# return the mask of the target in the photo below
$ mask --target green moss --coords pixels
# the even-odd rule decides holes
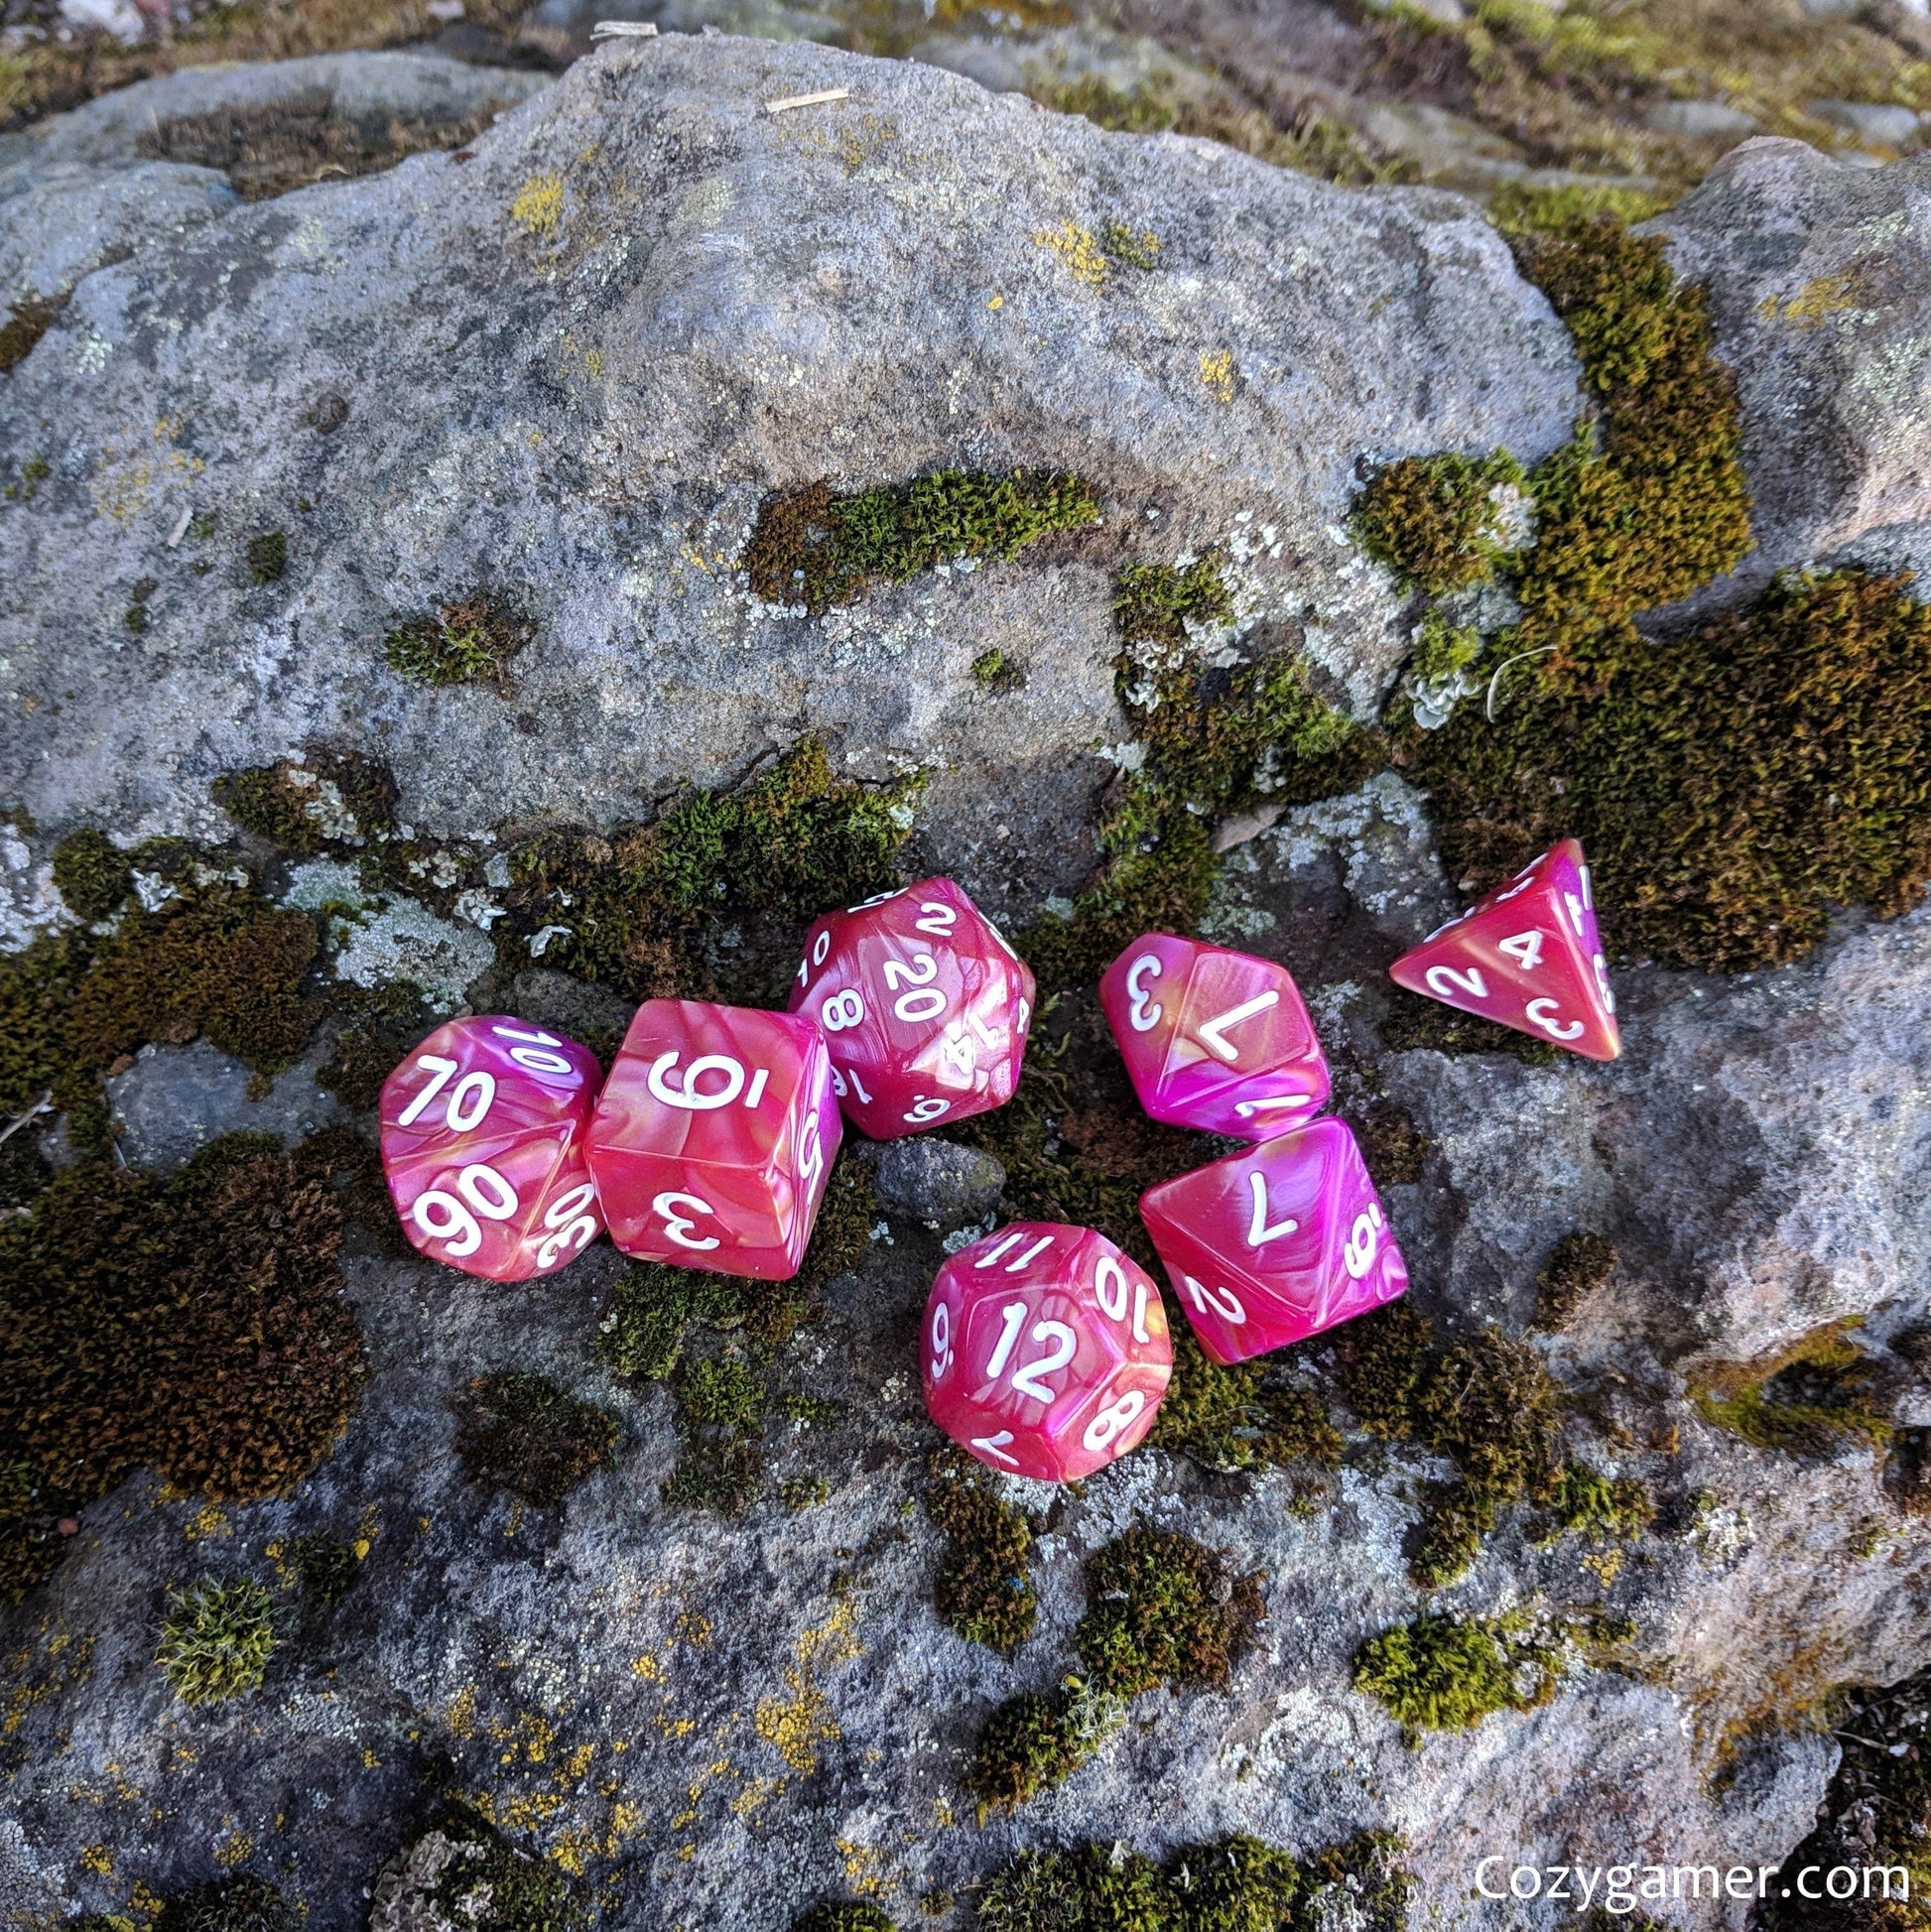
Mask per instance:
[[[1581,1229],[1561,1237],[1537,1278],[1535,1326],[1551,1333],[1565,1327],[1586,1299],[1609,1283],[1617,1263],[1616,1251],[1604,1237]]]
[[[1008,657],[1004,651],[995,647],[980,654],[972,662],[970,669],[974,682],[992,695],[1004,695],[1022,687],[1026,681],[1023,668]]]
[[[53,857],[53,879],[68,909],[87,924],[106,920],[133,890],[132,867],[128,855],[113,844],[106,835],[90,827],[68,834],[56,846]]]
[[[1389,1009],[1377,1028],[1383,1051],[1431,1050],[1453,1057],[1477,1053],[1504,1053],[1528,1065],[1552,1065],[1562,1058],[1560,1050],[1546,1040],[1537,1040],[1516,1030],[1412,993],[1390,982],[1386,990]]]
[[[1506,552],[1505,493],[1522,486],[1525,474],[1506,451],[1475,459],[1454,453],[1398,459],[1375,472],[1356,499],[1351,520],[1360,546],[1389,569],[1404,587],[1435,595],[1487,580]]]
[[[282,532],[261,533],[248,539],[245,548],[245,563],[251,582],[259,588],[280,580],[287,571],[287,536]]]
[[[857,493],[838,496],[825,481],[767,495],[740,562],[755,595],[775,605],[803,605],[814,614],[860,599],[875,582],[905,580],[932,567],[962,559],[1006,559],[1047,534],[1091,525],[1098,520],[1098,501],[1078,477],[1053,472],[990,473],[950,469]]]
[[[949,1541],[936,1583],[936,1605],[941,1620],[964,1637],[1008,1654],[1031,1634],[1037,1610],[1037,1595],[1026,1573],[1033,1535],[1026,1516],[1000,1496],[984,1471],[966,1454],[948,1445],[930,1458],[924,1499],[927,1515]]]
[[[1304,1861],[1305,1917],[1313,1927],[1340,1921],[1353,1932],[1404,1932],[1409,1922],[1409,1902],[1413,1884],[1401,1861],[1403,1847],[1398,1835],[1387,1831],[1366,1831],[1337,1846],[1327,1848]]]
[[[491,592],[478,592],[443,607],[438,613],[401,620],[385,634],[385,658],[390,667],[410,679],[438,686],[501,679],[508,662],[530,638],[534,625],[509,603]]]
[[[398,793],[387,766],[353,752],[339,753],[314,750],[302,760],[230,772],[215,780],[210,796],[242,829],[297,856],[358,848],[387,837],[393,829]]]
[[[210,1577],[170,1598],[154,1658],[178,1697],[185,1703],[201,1706],[225,1701],[259,1688],[276,1643],[269,1592],[253,1581],[226,1583]]]
[[[876,1906],[858,1901],[841,1901],[819,1906],[792,1920],[791,1932],[899,1932],[898,1925]]]
[[[348,1595],[359,1577],[362,1559],[353,1543],[338,1541],[322,1532],[295,1538],[288,1547],[288,1561],[297,1578],[303,1598],[323,1611],[332,1609]]]
[[[643,1379],[667,1380],[682,1357],[688,1328],[700,1322],[725,1328],[742,1324],[747,1287],[739,1278],[646,1262],[633,1265],[619,1280],[612,1306],[600,1327],[598,1354],[616,1372]]]
[[[1185,1328],[1174,1332],[1174,1371],[1149,1440],[1174,1453],[1189,1454],[1207,1467],[1224,1471],[1251,1471],[1305,1460],[1330,1469],[1339,1465],[1344,1444],[1321,1398],[1310,1390],[1266,1386],[1270,1364],[1263,1357],[1225,1367],[1211,1360]]]
[[[992,1811],[1013,1812],[1044,1790],[1056,1786],[1088,1760],[1124,1721],[1125,1705],[1120,1697],[1094,1692],[1074,1678],[1050,1694],[1021,1693],[1002,1702],[983,1725],[962,1785],[977,1805],[981,1822]]]
[[[1470,1730],[1498,1711],[1530,1709],[1553,1695],[1560,1658],[1556,1649],[1520,1635],[1506,1618],[1464,1618],[1428,1613],[1364,1641],[1355,1655],[1353,1687],[1380,1700],[1403,1729],[1405,1740],[1414,1744],[1422,1732]]]
[[[1431,1483],[1424,1492],[1420,1531],[1409,1565],[1410,1579],[1418,1589],[1430,1592],[1446,1588],[1467,1575],[1480,1558],[1483,1538],[1494,1528],[1495,1504],[1491,1497],[1471,1490],[1465,1482]]]
[[[527,1502],[546,1507],[559,1504],[570,1491],[610,1460],[619,1431],[616,1419],[601,1408],[573,1396],[546,1376],[520,1371],[504,1371],[474,1378],[451,1405],[457,1418],[456,1451],[468,1478],[485,1486],[504,1489]]]
[[[1221,1689],[1229,1682],[1232,1663],[1246,1646],[1263,1608],[1256,1580],[1232,1575],[1222,1555],[1179,1533],[1135,1528],[1114,1539],[1086,1560],[1084,1574],[1090,1608],[1074,1632],[1074,1642],[1094,1690],[1129,1698],[1167,1683],[1189,1689]]]
[[[1160,238],[1152,231],[1136,229],[1114,218],[1103,223],[1099,236],[1099,248],[1108,259],[1122,266],[1147,272],[1158,269],[1161,246]]]
[[[509,915],[493,929],[505,964],[528,964],[527,940],[541,929],[563,927],[544,955],[545,962],[612,987],[628,998],[715,995],[700,942],[707,921],[724,912],[741,921],[765,914],[789,922],[896,884],[895,859],[910,830],[916,779],[873,788],[834,774],[822,743],[807,738],[747,785],[731,793],[690,793],[647,828],[615,829],[609,837],[567,831],[547,833],[510,852],[512,885],[503,896]],[[783,935],[784,974],[795,966],[795,932]],[[782,1004],[782,988],[774,985],[769,1002]]]
[[[1170,1896],[1159,1871],[1148,1859],[1121,1846],[1084,1845],[1062,1853],[1024,1852],[989,1879],[978,1901],[978,1932],[1167,1932]]]
[[[1823,1325],[1766,1355],[1744,1363],[1717,1362],[1693,1370],[1689,1378],[1690,1399],[1704,1419],[1758,1448],[1809,1458],[1826,1458],[1838,1452],[1847,1442],[1862,1439],[1882,1449],[1890,1441],[1891,1425],[1883,1409],[1869,1399],[1876,1368],[1852,1338],[1855,1319]]]
[[[286,1491],[326,1453],[351,1412],[364,1372],[359,1330],[336,1268],[342,1212],[331,1188],[262,1136],[233,1135],[214,1143],[168,1180],[92,1161],[60,1172],[28,1215],[0,1223],[0,1461],[28,1474],[0,1524],[0,1600],[13,1600],[57,1565],[63,1549],[53,1521],[101,1495],[137,1467],[153,1466],[174,1488],[231,1501]]]
[[[1433,1328],[1419,1309],[1403,1298],[1350,1322],[1343,1335],[1339,1377],[1342,1391],[1361,1427],[1367,1434],[1395,1443],[1417,1435],[1416,1392],[1433,1351]]]
[[[691,1424],[743,1429],[757,1427],[765,1407],[763,1388],[740,1357],[723,1356],[693,1363],[678,1380],[677,1399],[681,1413]]]
[[[1418,680],[1428,685],[1443,685],[1473,665],[1485,647],[1480,630],[1472,626],[1454,626],[1438,611],[1431,610],[1424,617],[1411,661],[1411,671]]]
[[[435,1877],[428,1903],[447,1921],[481,1932],[582,1932],[590,1920],[587,1900],[558,1866],[511,1848],[495,1829],[464,1805],[449,1803],[438,1812],[424,1836],[434,1833],[453,1850]]]
[[[1379,1099],[1370,1101],[1350,1117],[1371,1175],[1381,1187],[1420,1183],[1430,1143],[1404,1107]]]
[[[1576,1534],[1597,1543],[1633,1541],[1644,1533],[1656,1516],[1656,1504],[1648,1483],[1633,1478],[1609,1479],[1586,1464],[1573,1461],[1564,1466],[1548,1503],[1549,1529],[1542,1540],[1552,1542],[1564,1534]]]
[[[1217,1843],[1183,1846],[1170,1855],[1164,1868],[1171,1899],[1168,1922],[1175,1932],[1293,1932],[1301,1923],[1293,1910],[1302,1890],[1302,1874],[1293,1857],[1252,1837],[1234,1836]]]
[[[41,1151],[38,1135],[30,1124],[13,1133],[0,1143],[0,1216],[30,1208],[51,1182],[54,1171]],[[51,1124],[50,1116],[42,1115],[40,1124]]]
[[[67,299],[64,295],[52,298],[30,295],[11,304],[6,322],[0,324],[0,375],[10,371],[27,356],[64,310]]]
[[[1222,559],[1212,552],[1184,566],[1146,565],[1126,567],[1116,577],[1113,607],[1116,630],[1126,644],[1148,641],[1177,644],[1187,639],[1190,627],[1218,628],[1232,622],[1232,602],[1222,578]]]
[[[245,1873],[236,1877],[214,1881],[166,1902],[152,1923],[152,1932],[302,1932],[306,1914],[290,1903],[276,1887],[259,1876]]]
[[[1599,182],[1588,182],[1536,188],[1522,183],[1506,183],[1488,196],[1487,209],[1490,218],[1505,235],[1517,237],[1534,233],[1572,234],[1604,219],[1629,226],[1661,212],[1670,204],[1667,197],[1648,191]]]
[[[1051,89],[1047,104],[1063,112],[1081,115],[1106,130],[1145,133],[1170,132],[1176,125],[1176,111],[1154,87],[1143,81],[1130,90],[1120,89],[1099,75],[1094,73]]]

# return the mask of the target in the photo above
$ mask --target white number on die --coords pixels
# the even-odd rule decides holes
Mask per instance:
[[[1012,1432],[1003,1430],[987,1438],[971,1440],[972,1449],[981,1451],[1016,1469],[1020,1467],[1019,1459],[1009,1453],[1005,1445],[1009,1445],[1014,1439]]]
[[[1246,1240],[1250,1247],[1257,1248],[1270,1241],[1295,1232],[1298,1228],[1298,1222],[1290,1216],[1271,1224],[1267,1221],[1268,1207],[1265,1176],[1256,1170],[1248,1173],[1253,1207]]]
[[[978,1269],[989,1268],[1014,1248],[1024,1237],[1022,1229],[1015,1229],[983,1254],[975,1258],[973,1265]],[[1020,1273],[1043,1251],[1054,1244],[1055,1236],[1045,1235],[1038,1239],[1014,1260],[1008,1263],[1005,1272]]]
[[[696,1195],[675,1191],[663,1191],[653,1198],[652,1211],[665,1221],[665,1236],[679,1246],[695,1251],[713,1249],[721,1244],[717,1235],[696,1236],[695,1214],[715,1217],[716,1210]]]
[[[1214,1312],[1231,1325],[1238,1326],[1246,1321],[1246,1312],[1239,1298],[1228,1289],[1208,1287],[1190,1275],[1183,1275],[1185,1286],[1193,1298],[1196,1308],[1203,1313]]]
[[[1151,1002],[1150,992],[1142,983],[1143,977],[1160,977],[1163,967],[1157,956],[1149,954],[1135,959],[1126,975],[1125,985],[1130,1001],[1128,1016],[1129,1023],[1137,1033],[1149,1031],[1159,1022],[1163,1013],[1162,1006]]]
[[[1452,1001],[1456,993],[1480,1000],[1488,997],[1485,982],[1478,966],[1465,970],[1439,965],[1428,968],[1425,978],[1429,989],[1442,999]]]
[[[1218,1015],[1197,1028],[1198,1038],[1224,1062],[1231,1064],[1238,1061],[1238,1050],[1224,1038],[1225,1031],[1276,1006],[1280,1000],[1278,990],[1268,990]]]
[[[428,1190],[413,1203],[410,1215],[417,1227],[431,1239],[445,1241],[447,1256],[460,1259],[477,1252],[483,1233],[477,1218],[504,1222],[516,1214],[521,1203],[511,1183],[486,1164],[474,1163],[459,1170],[454,1184],[459,1200],[440,1189]]]
[[[1028,1363],[1012,1368],[1009,1385],[1017,1392],[1043,1404],[1051,1404],[1056,1392],[1039,1378],[1063,1368],[1073,1360],[1079,1344],[1074,1330],[1063,1323],[1042,1320],[1032,1327],[1031,1341],[1048,1345],[1048,1352]],[[1024,1301],[1009,1303],[1002,1311],[1004,1327],[985,1369],[986,1379],[996,1381],[1008,1363],[1029,1309]]]
[[[496,1083],[489,1073],[477,1071],[462,1078],[451,1094],[445,1115],[446,1124],[451,1131],[466,1132],[479,1125],[487,1114],[495,1096]],[[420,1117],[457,1068],[457,1063],[439,1056],[421,1056],[415,1065],[431,1070],[434,1077],[422,1088],[398,1117],[398,1126],[409,1126]]]
[[[416,1065],[431,1072],[432,1078],[417,1094],[398,1117],[398,1125],[410,1126],[432,1102],[451,1075],[457,1073],[457,1063],[438,1056],[423,1055],[417,1060]]]
[[[1612,1015],[1615,1010],[1615,1002],[1609,982],[1607,962],[1604,956],[1600,953],[1593,956],[1592,964],[1600,996],[1606,1012]]]
[[[957,909],[942,902],[922,902],[920,906],[921,917],[914,922],[916,930],[938,938],[950,938],[953,934],[957,919]]]
[[[855,989],[845,989],[826,997],[820,1008],[820,1020],[827,1032],[834,1033],[848,1030],[862,1023],[865,1016],[865,1008],[861,994]]]
[[[708,1111],[727,1105],[743,1094],[745,1107],[754,1109],[760,1101],[769,1076],[769,1069],[755,1069],[747,1092],[744,1066],[732,1056],[717,1054],[700,1056],[680,1075],[676,1073],[681,1051],[672,1048],[658,1057],[649,1070],[646,1082],[651,1095],[665,1103],[694,1111]],[[723,1086],[707,1093],[700,1084],[703,1076],[715,1070],[723,1076]]]
[[[1083,1434],[1083,1444],[1089,1451],[1096,1453],[1105,1451],[1139,1418],[1146,1406],[1146,1395],[1136,1388],[1120,1394],[1113,1402],[1099,1410]]]
[[[934,1382],[943,1379],[955,1358],[952,1343],[952,1316],[949,1304],[941,1300],[934,1307],[931,1324],[931,1351],[930,1373]]]
[[[1110,1256],[1101,1256],[1096,1265],[1093,1284],[1094,1299],[1101,1312],[1111,1321],[1123,1322],[1127,1319],[1128,1301],[1128,1280],[1119,1263]],[[1144,1344],[1151,1340],[1145,1325],[1147,1305],[1147,1284],[1142,1280],[1133,1284],[1131,1333],[1135,1341]]]
[[[799,1167],[798,1182],[801,1192],[809,1199],[824,1171],[824,1153],[821,1123],[815,1109],[806,1118],[799,1139]]]
[[[494,1025],[491,1030],[495,1036],[527,1043],[510,1049],[509,1058],[529,1071],[541,1074],[568,1075],[576,1072],[571,1062],[561,1054],[545,1050],[560,1047],[563,1043],[558,1038],[540,1030],[530,1031]]]
[[[1534,971],[1540,961],[1544,937],[1539,927],[1498,941],[1498,950],[1513,959],[1524,971]]]
[[[1526,1016],[1530,1022],[1543,1030],[1556,1040],[1569,1040],[1580,1036],[1586,1029],[1584,1021],[1576,1020],[1564,1024],[1560,1018],[1560,1010],[1555,1000],[1544,997],[1530,1001],[1526,1008]]]
[[[893,1007],[894,1016],[905,1023],[920,1023],[937,1017],[945,1011],[948,1003],[945,993],[929,984],[938,975],[937,960],[930,954],[919,954],[907,961],[887,960],[882,970],[888,990],[909,984],[918,990],[902,992]]]
[[[903,1119],[909,1123],[917,1124],[939,1118],[951,1108],[952,1100],[935,1096],[916,1096],[914,1105],[902,1115]]]
[[[540,1272],[554,1267],[564,1255],[579,1250],[597,1233],[597,1222],[593,1216],[584,1212],[595,1198],[592,1184],[583,1183],[561,1196],[545,1213],[542,1224],[551,1231],[538,1248],[537,1263]]]
[[[1352,1224],[1350,1237],[1343,1250],[1344,1264],[1351,1278],[1358,1280],[1364,1276],[1372,1265],[1378,1250],[1378,1233],[1383,1222],[1378,1206],[1371,1204],[1357,1215]]]

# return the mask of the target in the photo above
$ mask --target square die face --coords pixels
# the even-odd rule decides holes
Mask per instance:
[[[647,1002],[634,1018],[598,1104],[590,1135],[590,1163],[614,1243],[635,1257],[767,1279],[787,1279],[798,1268],[841,1134],[823,1040],[809,1021],[749,1009],[670,1000]]]
[[[587,1130],[601,1071],[593,1055],[577,1043],[509,1016],[476,1016],[447,1023],[427,1037],[385,1081],[380,1102],[382,1158],[392,1199],[411,1244],[432,1258],[478,1276],[509,1282],[553,1269],[587,1245],[601,1227],[585,1163]]]

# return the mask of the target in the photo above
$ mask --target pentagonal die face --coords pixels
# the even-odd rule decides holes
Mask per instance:
[[[1226,1365],[1299,1341],[1398,1297],[1407,1288],[1407,1272],[1353,1135],[1344,1122],[1325,1117],[1160,1185],[1143,1195],[1140,1213],[1203,1351]]]
[[[390,1193],[409,1240],[422,1252],[464,1272],[502,1282],[554,1271],[583,1249],[603,1227],[586,1160],[587,1133],[602,1072],[594,1055],[578,1043],[508,1015],[453,1020],[430,1034],[385,1082],[380,1098],[381,1150]]]
[[[1034,1479],[1065,1481],[1085,1478],[1137,1446],[1151,1426],[1173,1369],[1171,1338],[1157,1285],[1131,1258],[1094,1230],[1055,1224],[1016,1223],[998,1229],[948,1259],[935,1280],[926,1312],[922,1371],[928,1411],[939,1427],[987,1466]]]
[[[1458,919],[1443,926],[1389,968],[1392,978],[1408,989],[1598,1061],[1617,1059],[1621,1048],[1611,988],[1595,913],[1591,875],[1581,843],[1570,838],[1555,845]]]
[[[1329,1072],[1307,1008],[1286,968],[1271,961],[1169,935],[1147,934],[1122,952],[1100,979],[1100,999],[1142,1106],[1152,1117],[1169,1123],[1250,1139],[1262,1139],[1317,1111],[1329,1094]]]
[[[787,1015],[693,1001],[651,1000],[636,1012],[599,1099],[589,1133],[589,1162],[612,1240],[625,1252],[639,1258],[763,1279],[789,1279],[801,1263],[842,1132],[824,1040],[810,1021]]]
[[[962,890],[948,878],[934,878],[822,917],[812,925],[789,1002],[792,1011],[806,1013],[825,1030],[840,1106],[853,1124],[873,1139],[889,1139],[987,1110],[1008,1101],[1018,1082],[1035,993],[1034,975]]]

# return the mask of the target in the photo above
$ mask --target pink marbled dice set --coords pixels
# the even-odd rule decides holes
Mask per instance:
[[[809,931],[787,1013],[665,999],[638,1008],[606,1080],[585,1048],[511,1016],[464,1017],[437,1028],[387,1080],[381,1097],[381,1144],[392,1196],[410,1241],[429,1257],[493,1281],[520,1281],[562,1267],[606,1228],[618,1249],[639,1258],[778,1281],[798,1271],[847,1119],[872,1139],[894,1138],[1002,1105],[1017,1087],[1036,992],[1032,973],[957,884],[937,877],[821,917]],[[1352,1130],[1321,1112],[1330,1077],[1305,1001],[1281,965],[1196,941],[1149,933],[1125,949],[1102,977],[1098,995],[1141,1104],[1152,1117],[1252,1143],[1146,1192],[1140,1213],[1183,1312],[1212,1359],[1234,1363],[1321,1332],[1402,1294],[1408,1274]],[[1078,1481],[1137,1446],[1150,1428],[1172,1371],[1172,1342],[1159,1287],[1133,1259],[1093,1228],[1014,1222],[953,1254],[935,1279],[922,1330],[922,1378],[934,1422],[989,1467],[1045,1480]],[[1614,1059],[1619,1043],[1582,847],[1566,840],[1393,965],[1399,984],[1597,1059]]]

